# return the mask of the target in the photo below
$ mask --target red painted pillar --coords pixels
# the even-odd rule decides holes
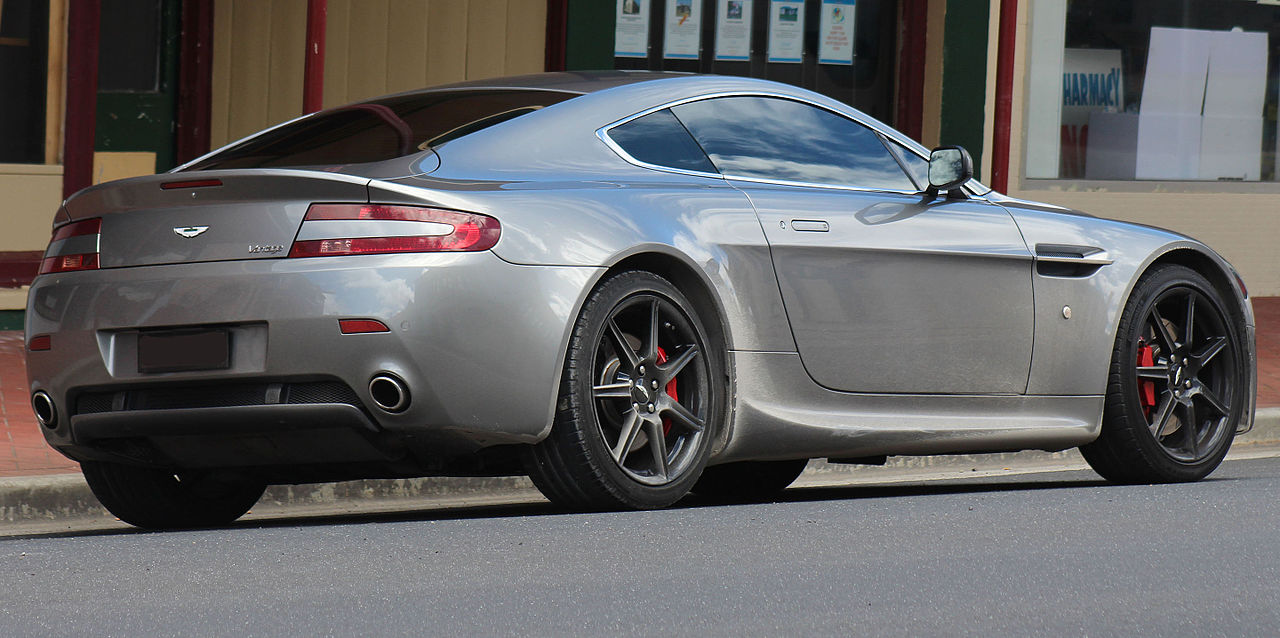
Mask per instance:
[[[184,0],[182,7],[182,23],[179,47],[180,52],[178,87],[178,106],[176,116],[176,155],[179,164],[187,162],[210,151],[211,100],[212,96],[212,50],[213,0]]]
[[[547,9],[544,71],[564,71],[566,67],[567,29],[568,0],[547,0]]]
[[[101,0],[74,0],[70,3],[67,21],[67,80],[64,145],[63,197],[67,197],[92,183],[95,130]]]
[[[900,42],[898,99],[895,123],[895,127],[913,139],[920,140],[922,132],[927,22],[927,0],[904,0],[901,4]]]
[[[325,48],[325,38],[327,19],[327,0],[308,0],[306,46],[304,64],[303,113],[319,112],[323,105],[323,91]]]
[[[1001,0],[996,75],[996,98],[994,118],[994,130],[992,150],[992,188],[1002,193],[1008,191],[1009,179],[1009,165],[1013,86],[1013,69],[1016,43],[1017,13],[1018,0]]]

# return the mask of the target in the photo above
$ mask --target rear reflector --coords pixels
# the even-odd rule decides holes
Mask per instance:
[[[383,323],[379,321],[370,319],[344,319],[339,321],[340,330],[342,334],[359,334],[389,332],[389,328]]]
[[[488,250],[496,244],[500,236],[500,225],[497,219],[479,214],[423,207],[376,204],[313,204],[304,218],[304,231],[308,222],[351,221],[363,220],[389,222],[424,222],[422,230],[391,236],[366,236],[300,240],[294,243],[289,256],[294,257],[424,252],[470,252]],[[436,230],[443,227],[449,230],[443,233]]]
[[[38,335],[34,337],[28,342],[28,351],[46,351],[51,350],[51,336],[46,334],[47,335]]]
[[[99,249],[98,242],[101,226],[101,218],[94,218],[64,225],[55,229],[44,258],[41,263],[39,274],[99,269]]]
[[[222,186],[221,179],[206,179],[204,180],[196,180],[176,182],[166,182],[161,184],[161,188],[166,190],[173,189],[183,189],[209,187]]]

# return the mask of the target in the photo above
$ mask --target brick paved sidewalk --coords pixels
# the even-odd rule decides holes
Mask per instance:
[[[23,336],[21,331],[0,331],[0,426],[4,426],[0,438],[0,477],[28,476],[78,472],[79,466],[55,451],[47,445],[29,406],[25,365]]]
[[[0,477],[27,476],[79,472],[78,465],[62,456],[47,446],[32,413],[28,400],[22,333],[18,331],[0,331],[0,425],[3,429],[0,439]],[[1258,393],[1258,407],[1280,407],[1280,297],[1254,298],[1254,305],[1258,328],[1259,380]]]

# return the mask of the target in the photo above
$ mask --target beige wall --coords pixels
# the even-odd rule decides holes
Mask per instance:
[[[0,251],[43,251],[48,243],[53,218],[62,202],[62,165],[24,165],[2,164],[0,168],[0,221],[2,225],[0,232]]]
[[[370,97],[449,82],[542,71],[545,48],[546,3],[540,0],[328,0],[323,103],[327,108]],[[306,0],[217,0],[215,4],[213,90],[211,136],[214,147],[301,114],[306,14]]]

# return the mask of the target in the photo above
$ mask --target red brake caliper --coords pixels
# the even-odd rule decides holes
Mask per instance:
[[[666,392],[673,400],[678,401],[677,386],[677,381],[673,378],[666,386]],[[665,363],[668,358],[663,348],[658,346],[656,362],[659,364]],[[662,420],[664,431],[664,435],[670,433],[671,425],[669,417],[663,417]]]
[[[1139,377],[1138,382],[1138,390],[1140,402],[1145,416],[1149,419],[1156,402],[1155,393],[1155,381]],[[1154,365],[1153,350],[1152,346],[1146,345],[1140,339],[1137,354],[1137,366],[1146,367]]]

